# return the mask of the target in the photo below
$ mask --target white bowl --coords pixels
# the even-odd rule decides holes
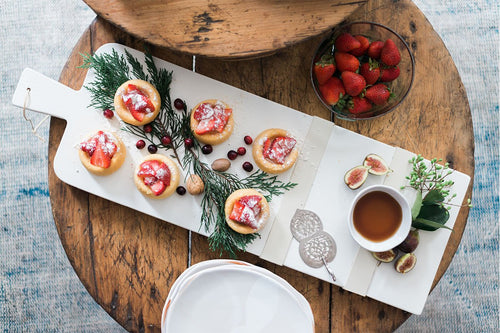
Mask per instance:
[[[412,220],[410,205],[404,196],[397,190],[395,188],[383,185],[373,185],[360,191],[356,196],[351,204],[348,223],[350,232],[355,241],[364,248],[372,252],[383,252],[392,249],[404,241],[410,231]],[[378,242],[372,241],[362,236],[356,229],[353,222],[353,216],[354,208],[361,197],[362,197],[368,193],[376,191],[382,191],[392,196],[398,203],[401,207],[402,211],[402,219],[401,224],[395,233],[384,241]]]

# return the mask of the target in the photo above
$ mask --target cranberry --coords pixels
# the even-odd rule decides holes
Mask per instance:
[[[151,133],[153,129],[152,125],[151,124],[147,124],[143,126],[143,129],[145,133]]]
[[[174,101],[174,107],[179,110],[183,110],[185,105],[184,101],[179,98],[176,98]]]
[[[213,147],[209,144],[203,145],[201,149],[203,154],[208,154],[212,153],[213,149]]]
[[[239,147],[237,150],[238,155],[242,156],[246,154],[246,148],[242,147]]]
[[[231,150],[227,153],[227,157],[231,160],[235,160],[237,158],[238,154],[236,151],[232,150]]]
[[[103,114],[105,118],[109,119],[113,118],[114,114],[114,112],[112,110],[108,109],[107,109],[103,111]]]
[[[161,143],[164,145],[170,145],[172,141],[172,140],[171,136],[167,135],[166,135],[161,138]]]
[[[151,154],[155,154],[156,153],[158,149],[156,145],[152,144],[150,144],[147,149],[148,149],[148,150]]]
[[[142,140],[138,140],[136,143],[136,148],[138,149],[142,149],[144,148],[146,144],[144,140],[140,139]]]
[[[247,135],[244,138],[244,142],[248,145],[252,144],[253,140],[251,136]]]
[[[188,149],[193,147],[194,146],[194,142],[192,138],[186,138],[185,140],[184,138],[184,143],[186,147],[187,149],[188,147]]]
[[[251,163],[247,161],[242,164],[242,167],[245,171],[250,172],[253,170],[253,166],[252,163]]]
[[[183,195],[186,194],[186,188],[182,186],[178,186],[176,189],[176,191],[179,195]]]

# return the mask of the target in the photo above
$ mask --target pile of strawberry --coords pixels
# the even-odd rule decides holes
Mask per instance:
[[[379,40],[370,42],[366,36],[341,33],[334,42],[334,51],[333,55],[329,53],[322,55],[321,59],[314,64],[314,73],[321,93],[326,103],[339,111],[346,110],[354,115],[369,111],[374,105],[384,105],[393,95],[387,84],[397,78],[401,72],[398,66],[401,59],[401,54],[393,40],[388,39],[384,42]]]

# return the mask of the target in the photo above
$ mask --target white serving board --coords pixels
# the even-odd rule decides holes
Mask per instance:
[[[367,154],[376,153],[388,161],[407,159],[410,153],[341,128],[331,123],[281,105],[159,59],[155,58],[156,65],[173,72],[171,91],[172,100],[178,97],[186,101],[188,109],[206,99],[224,100],[234,111],[235,127],[232,136],[225,142],[216,146],[210,155],[202,156],[208,163],[226,155],[227,151],[244,145],[243,138],[246,134],[255,137],[263,130],[275,127],[289,130],[298,141],[299,159],[294,168],[278,176],[281,181],[297,181],[299,186],[282,196],[273,198],[269,223],[247,250],[266,259],[330,282],[330,278],[325,269],[313,269],[304,264],[298,253],[298,242],[294,241],[289,230],[289,215],[299,208],[311,209],[321,217],[325,230],[333,236],[337,244],[337,256],[330,265],[337,276],[336,284],[350,291],[371,297],[413,313],[421,313],[449,237],[449,231],[441,230],[422,237],[420,248],[430,248],[420,250],[418,274],[411,272],[404,277],[386,267],[377,268],[374,259],[367,255],[350,236],[347,225],[348,208],[356,193],[343,184],[343,174],[353,166],[360,165]],[[26,69],[22,74],[13,98],[13,104],[22,107],[26,96],[26,89],[30,88],[30,102],[27,109],[65,119],[68,123],[54,159],[55,174],[64,182],[96,195],[204,235],[210,234],[200,226],[201,208],[201,196],[180,196],[176,194],[162,201],[144,197],[136,188],[133,181],[135,166],[148,154],[147,149],[137,150],[135,144],[138,138],[119,129],[123,126],[116,116],[110,121],[102,116],[102,110],[89,109],[90,95],[86,89],[75,91],[30,69]],[[124,164],[117,172],[105,177],[93,175],[82,166],[77,153],[79,143],[99,129],[111,130],[120,135],[127,147],[127,156]],[[404,183],[405,169],[386,178],[370,176],[366,185],[385,182],[397,188]],[[97,50],[96,54],[110,53],[114,49],[121,55],[126,49],[139,60],[143,60],[143,53],[118,44],[106,44]],[[457,182],[454,190],[458,195],[454,202],[462,203],[469,181],[469,176],[455,172],[454,177]],[[234,160],[229,171],[241,177],[249,175],[240,166],[245,161],[254,162],[248,146],[247,154]],[[412,288],[407,288],[408,278],[412,273],[420,283],[412,283]],[[94,72],[89,71],[83,86],[94,80]],[[452,212],[448,226],[452,226],[459,212]],[[316,146],[323,146],[325,150],[315,156]],[[398,287],[385,292],[387,283]],[[311,133],[326,133],[311,140]],[[301,187],[301,179],[308,184],[306,188]]]

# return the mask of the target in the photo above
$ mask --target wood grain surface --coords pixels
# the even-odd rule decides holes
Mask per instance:
[[[287,0],[248,0],[244,1],[234,0],[171,0],[167,1],[151,0],[134,1],[112,0],[83,0],[100,16],[129,33],[153,44],[188,53],[221,58],[238,58],[268,54],[292,44],[299,42],[328,30],[342,20],[368,0]]]
[[[206,238],[195,234],[190,238],[186,230],[108,201],[74,188],[61,182],[54,173],[52,163],[66,123],[61,119],[51,118],[49,156],[49,188],[55,224],[69,259],[79,277],[91,295],[113,318],[129,331],[160,332],[160,317],[164,301],[174,281],[188,266],[189,259],[193,263],[218,257],[209,251]],[[411,1],[374,0],[369,2],[351,15],[347,20],[368,20],[386,24],[401,34],[411,47],[416,59],[415,83],[408,97],[394,113],[369,121],[349,122],[334,120],[338,125],[389,144],[420,153],[426,158],[441,157],[449,162],[453,168],[472,176],[474,171],[474,146],[471,116],[465,91],[455,66],[446,48],[424,16]],[[313,52],[323,36],[318,36],[284,49],[271,56],[256,59],[232,61],[196,57],[196,71],[205,75],[309,114],[329,118],[330,114],[315,97],[309,77],[309,67]],[[314,312],[317,332],[391,332],[403,323],[411,314],[377,301],[350,293],[330,284],[282,266],[277,266],[245,253],[238,258],[266,268],[283,277],[308,299]],[[73,51],[60,77],[60,82],[79,90],[87,72],[75,67],[81,64],[81,53],[91,53],[104,43],[117,42],[142,50],[144,43],[98,17],[83,35]],[[458,246],[467,220],[468,208],[460,211],[433,285],[437,283],[449,265]],[[150,45],[153,55],[187,68],[192,68],[192,56]],[[471,197],[471,184],[466,197]],[[188,251],[191,240],[191,258]]]

